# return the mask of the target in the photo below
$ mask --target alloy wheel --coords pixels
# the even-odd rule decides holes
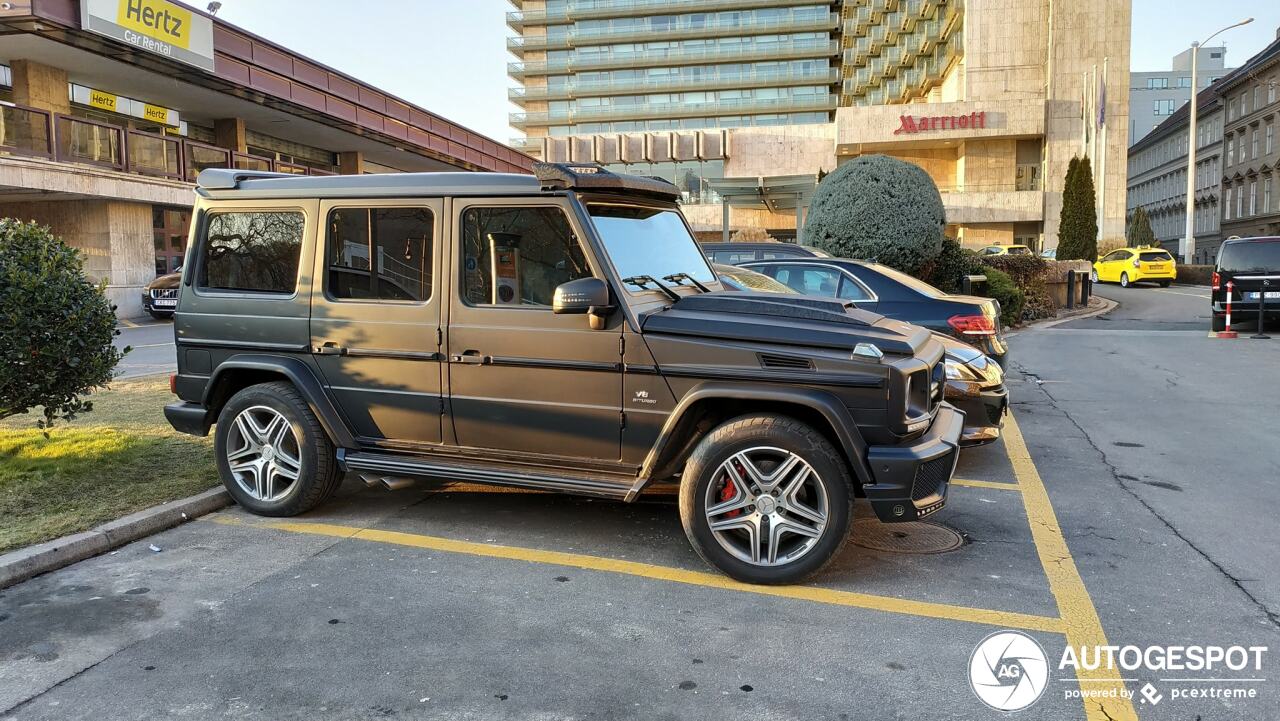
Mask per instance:
[[[277,410],[263,405],[258,405],[247,408],[237,415],[227,436],[226,460],[237,485],[254,500],[269,502],[277,500],[288,494],[298,480],[301,470],[301,455],[299,442],[289,420]]]
[[[707,525],[720,546],[740,560],[758,566],[777,566],[794,562],[809,553],[819,541],[827,525],[829,509],[828,496],[820,478],[806,460],[791,452],[775,447],[759,446],[735,453],[718,467],[706,492],[705,504]]]

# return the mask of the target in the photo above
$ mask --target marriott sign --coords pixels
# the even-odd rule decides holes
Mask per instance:
[[[894,131],[893,135],[906,134],[912,134],[920,132],[941,130],[986,129],[986,118],[985,110],[964,115],[934,116],[916,116],[904,115],[900,116],[900,127]]]

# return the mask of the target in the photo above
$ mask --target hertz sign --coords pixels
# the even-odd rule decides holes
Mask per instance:
[[[210,71],[214,71],[212,19],[168,0],[81,0],[81,21],[82,29],[106,36],[143,50]]]

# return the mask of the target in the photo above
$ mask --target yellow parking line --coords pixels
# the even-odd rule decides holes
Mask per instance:
[[[1017,483],[1004,483],[970,479],[964,479],[954,478],[949,482],[953,485],[967,487],[982,488],[1017,491],[1021,489]]]
[[[509,546],[476,543],[432,536],[321,523],[253,520],[249,521],[224,514],[207,517],[214,522],[230,525],[245,525],[291,532],[354,539],[470,555],[580,568],[704,587],[917,616],[1036,631],[1064,633],[1064,625],[1056,618],[1011,612],[926,602],[806,586],[765,586],[740,583],[722,575],[588,555]]]
[[[1056,600],[1068,645],[1078,648],[1082,646],[1106,646],[1107,640],[1100,619],[1068,547],[1049,499],[1046,488],[1030,455],[1015,417],[1011,413],[1004,431],[1005,448],[1022,492],[1025,510],[1037,550],[1052,592]],[[1091,671],[1081,665],[1077,670],[1077,678],[1086,698],[1084,704],[1088,721],[1137,721],[1137,716],[1131,700],[1119,697],[1125,682],[1114,679],[1116,673],[1103,668]],[[1089,692],[1097,692],[1097,698],[1088,699]]]

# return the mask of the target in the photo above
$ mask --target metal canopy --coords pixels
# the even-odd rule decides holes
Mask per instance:
[[[796,216],[797,237],[801,237],[807,209],[810,204],[817,185],[817,175],[782,175],[732,178],[706,179],[705,183],[721,197],[723,207],[721,232],[723,241],[729,241],[729,207],[765,210],[776,213],[783,212],[794,212]]]
[[[816,175],[782,175],[732,178],[709,179],[705,181],[729,206],[743,208],[766,209],[772,212],[787,212],[808,206],[817,185]]]

